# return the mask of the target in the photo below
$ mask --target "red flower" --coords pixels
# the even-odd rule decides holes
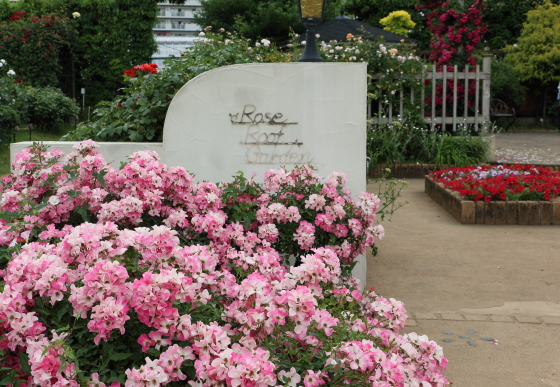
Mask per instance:
[[[494,198],[498,200],[508,200],[508,195],[516,195],[522,199],[527,191],[537,196],[537,200],[549,200],[560,195],[560,171],[547,168],[522,165],[507,166],[498,165],[493,167],[481,166],[477,167],[455,168],[438,171],[431,174],[433,180],[443,184],[448,189],[458,192],[463,196],[471,198],[475,201],[483,200],[490,201]]]

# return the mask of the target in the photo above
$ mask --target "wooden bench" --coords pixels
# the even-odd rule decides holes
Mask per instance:
[[[514,124],[516,117],[516,112],[514,108],[511,108],[506,105],[505,102],[499,99],[492,99],[490,106],[490,117],[491,121],[495,121],[497,119],[502,117],[506,118],[508,124],[505,129],[506,133],[511,126],[513,132],[515,132]]]

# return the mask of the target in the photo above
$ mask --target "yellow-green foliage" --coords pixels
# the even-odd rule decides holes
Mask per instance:
[[[392,12],[386,17],[380,20],[380,23],[384,26],[384,30],[405,36],[408,36],[408,32],[417,24],[412,21],[409,13],[403,10],[402,10]]]
[[[505,58],[511,64],[518,73],[521,81],[536,80],[546,83],[547,82],[560,80],[560,6],[553,4],[548,0],[546,0],[543,4],[528,12],[527,15],[527,20],[524,24],[521,34],[516,45],[510,45],[505,48],[507,54]]]

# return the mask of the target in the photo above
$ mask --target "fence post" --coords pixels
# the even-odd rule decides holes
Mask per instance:
[[[493,55],[489,52],[490,48],[489,47],[485,47],[486,52],[483,56],[483,71],[484,75],[482,95],[483,95],[482,104],[482,112],[483,120],[485,124],[490,121],[490,101],[491,79],[491,60]]]

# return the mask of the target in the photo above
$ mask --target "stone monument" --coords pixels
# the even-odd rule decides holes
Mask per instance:
[[[314,166],[323,178],[335,170],[348,174],[348,187],[355,195],[366,190],[366,116],[367,80],[365,63],[276,63],[271,64],[248,64],[228,66],[206,72],[189,81],[175,96],[170,105],[165,122],[162,143],[100,143],[100,151],[107,161],[114,161],[116,166],[134,151],[148,149],[158,152],[162,162],[170,166],[181,166],[196,175],[195,179],[216,182],[227,181],[239,170],[250,176],[254,171],[261,180],[265,171],[283,166],[289,167],[306,164]],[[365,258],[361,256],[354,272],[365,286]],[[48,146],[68,152],[74,144],[67,142],[46,142]],[[16,153],[32,144],[28,141],[11,144],[11,161]]]

